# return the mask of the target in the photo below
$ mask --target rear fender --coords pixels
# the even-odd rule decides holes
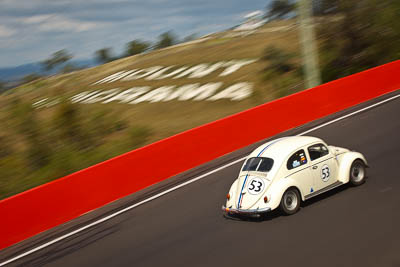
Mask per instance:
[[[236,179],[231,186],[230,190],[229,191],[230,199],[228,200],[227,198],[226,203],[226,207],[236,207],[235,205],[235,201],[237,201],[238,195],[237,191],[238,183],[238,179]]]
[[[364,156],[360,153],[351,151],[340,155],[337,157],[339,169],[338,176],[338,180],[344,183],[348,183],[349,182],[350,174],[350,169],[353,162],[358,159],[364,162],[364,163],[368,168],[368,164]]]
[[[272,210],[277,208],[280,204],[283,195],[287,189],[291,187],[295,187],[299,192],[302,200],[304,201],[304,195],[302,191],[300,190],[300,186],[297,182],[297,181],[289,177],[287,178],[283,178],[278,181],[272,183],[272,184],[267,191],[267,195],[269,199],[268,203],[267,204],[271,209]]]

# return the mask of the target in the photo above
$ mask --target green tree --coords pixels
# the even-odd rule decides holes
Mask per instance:
[[[150,43],[141,41],[142,40],[133,40],[126,45],[126,49],[125,54],[126,56],[130,56],[142,53],[146,51],[151,47]]]
[[[400,58],[400,22],[397,18],[400,13],[400,1],[392,0],[385,1],[371,0],[339,0],[338,5],[338,19],[334,22],[328,19],[319,27],[318,34],[322,44],[321,48],[322,76],[323,81],[325,82],[342,77],[376,66],[395,60]]]
[[[313,14],[318,16],[334,14],[338,12],[339,2],[341,0],[313,0],[312,3],[313,10]]]
[[[12,143],[8,137],[9,136],[1,135],[0,136],[0,159],[5,157],[11,155],[13,151],[12,147]]]
[[[272,46],[267,46],[261,58],[261,59],[267,63],[263,71],[263,78],[273,85],[275,92],[276,97],[282,97],[300,90],[302,87],[302,76],[301,67],[294,63],[295,55],[279,48]]]
[[[25,75],[21,80],[21,81],[23,84],[31,82],[36,80],[40,78],[41,78],[41,76],[35,73],[30,73],[32,74]]]
[[[68,63],[61,69],[61,73],[68,73],[82,69],[82,68],[78,66],[75,64],[71,63]]]
[[[269,46],[264,50],[264,54],[262,58],[263,60],[268,62],[269,63],[267,67],[266,66],[266,70],[271,70],[278,73],[285,73],[295,69],[295,67],[291,62],[292,57],[293,59],[293,55],[284,51],[273,46]]]
[[[0,93],[4,92],[5,90],[6,92],[6,86],[4,82],[0,80]]]
[[[52,54],[50,58],[42,62],[41,62],[43,66],[46,71],[50,71],[57,67],[58,66],[63,64],[68,61],[72,58],[72,56],[67,50],[63,49],[64,50],[60,50]]]
[[[197,34],[193,34],[186,36],[183,40],[183,42],[187,42],[192,41],[198,38]]]
[[[265,17],[269,19],[270,20],[278,19],[282,19],[289,15],[291,13],[296,11],[296,5],[293,1],[289,0],[273,0],[267,7],[267,12]]]
[[[79,145],[83,141],[82,134],[83,130],[82,127],[81,118],[79,117],[79,113],[78,106],[73,104],[68,101],[64,101],[58,105],[56,110],[54,116],[53,124],[58,135],[60,140],[64,140],[70,143]]]
[[[158,41],[154,48],[158,49],[165,48],[173,45],[177,43],[177,37],[170,31],[169,31],[162,34],[158,37]]]
[[[28,165],[31,169],[36,170],[45,166],[49,163],[51,154],[51,150],[47,143],[42,130],[36,113],[31,104],[24,102],[17,98],[15,98],[11,101],[10,108],[11,106],[10,114],[16,126],[15,129],[19,135],[23,137],[25,141],[26,146],[26,150],[24,154],[27,160]]]
[[[151,129],[147,127],[143,126],[134,126],[129,129],[129,138],[130,144],[132,147],[133,148],[137,148],[145,144],[147,140],[151,134]]]
[[[104,49],[100,49],[95,52],[95,57],[98,62],[103,64],[106,63],[110,62],[116,59],[113,57],[111,48],[102,48]]]

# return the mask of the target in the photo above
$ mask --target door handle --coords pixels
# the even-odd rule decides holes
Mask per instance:
[[[317,166],[313,166],[312,169],[317,169],[319,167]]]

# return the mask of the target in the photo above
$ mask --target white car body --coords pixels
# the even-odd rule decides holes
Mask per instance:
[[[328,145],[318,137],[295,136],[293,137],[285,137],[268,142],[255,149],[246,159],[237,178],[232,185],[227,196],[226,205],[222,207],[224,212],[229,215],[235,214],[254,215],[258,216],[262,213],[270,211],[280,207],[285,192],[292,191],[297,191],[300,197],[298,205],[303,201],[341,185],[345,184],[350,181],[354,163],[358,162],[360,166],[368,167],[366,159],[361,153],[338,147]],[[360,181],[353,180],[360,184],[364,181],[365,169],[360,168],[356,175],[362,177]],[[273,162],[271,167],[271,158]]]

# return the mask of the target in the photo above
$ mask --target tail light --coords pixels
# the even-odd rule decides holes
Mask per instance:
[[[227,196],[227,200],[230,200],[230,194],[228,192]]]
[[[268,201],[268,197],[266,195],[264,198],[264,202],[267,203]]]

